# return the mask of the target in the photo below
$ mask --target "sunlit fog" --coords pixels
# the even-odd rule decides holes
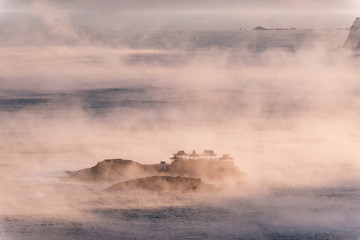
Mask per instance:
[[[359,4],[354,1],[323,1],[319,0],[297,1],[229,1],[152,1],[50,1],[0,0],[0,239],[323,239],[360,239],[359,176],[360,167],[358,145],[360,138],[360,21]]]

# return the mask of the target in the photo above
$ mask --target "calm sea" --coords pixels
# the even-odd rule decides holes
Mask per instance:
[[[287,161],[280,162],[267,174],[274,159],[296,159],[299,163],[310,155],[314,145],[327,145],[317,154],[327,156],[324,149],[331,149],[326,141],[326,137],[315,131],[314,140],[296,128],[296,118],[312,124],[317,116],[321,122],[326,122],[328,116],[339,113],[332,107],[344,104],[352,106],[350,116],[359,115],[356,106],[350,104],[359,101],[356,89],[350,97],[335,103],[329,98],[322,98],[315,107],[311,104],[314,97],[305,94],[286,94],[262,79],[260,83],[244,80],[238,88],[219,86],[209,88],[154,84],[144,75],[140,83],[128,86],[80,86],[46,90],[37,88],[0,88],[0,163],[1,175],[0,239],[8,240],[73,239],[298,239],[360,239],[360,187],[357,178],[339,182],[320,180],[340,171],[355,175],[351,170],[352,166],[344,162],[340,169],[335,165],[325,171],[322,163],[293,165]],[[192,194],[127,192],[110,195],[100,192],[103,186],[61,182],[57,179],[65,170],[89,167],[105,158],[123,157],[141,161],[157,161],[181,148],[203,147],[205,145],[217,149],[230,150],[230,154],[244,159],[244,168],[237,164],[244,172],[255,169],[254,161],[259,160],[259,175],[285,174],[283,179],[268,185],[245,184],[232,191]],[[167,50],[162,53],[130,53],[122,58],[124,66],[134,68],[145,65],[168,71],[193,63],[194,55],[205,58],[226,50],[225,64],[234,70],[238,64],[244,67],[267,66],[269,59],[268,51],[278,51],[291,55],[324,43],[331,54],[337,54],[348,33],[342,30],[321,31],[305,30],[264,31],[242,30],[182,31],[169,29],[150,33],[145,39],[131,34],[123,36],[100,34],[95,44],[104,43],[112,48],[124,45],[133,49],[148,49]],[[286,171],[304,167],[290,182],[282,182],[287,179]],[[295,184],[297,176],[303,177],[308,171],[314,174],[304,183]],[[346,157],[350,149],[341,145],[343,154],[336,157]],[[347,141],[360,140],[355,132]],[[269,72],[268,80],[278,77],[275,72]],[[333,124],[327,129],[337,131],[339,125]],[[271,160],[265,163],[261,162],[267,154]],[[97,59],[91,58],[89,64],[98,64]],[[250,139],[257,144],[247,143],[245,139]],[[207,75],[206,69],[197,76]],[[240,139],[238,144],[233,143],[235,138]],[[310,181],[319,183],[312,187]],[[297,146],[301,152],[296,156]],[[255,129],[252,134],[247,129]],[[256,185],[257,191],[250,189]],[[103,38],[110,39],[108,44]]]

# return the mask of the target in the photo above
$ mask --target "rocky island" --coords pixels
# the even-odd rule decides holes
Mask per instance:
[[[242,174],[238,168],[233,165],[233,158],[226,154],[219,158],[212,150],[205,150],[203,154],[197,154],[194,150],[191,154],[187,154],[183,151],[179,151],[171,157],[171,163],[167,165],[165,161],[161,161],[160,164],[142,164],[131,160],[115,159],[109,159],[99,162],[95,166],[75,171],[67,171],[63,180],[77,181],[95,183],[117,182],[106,190],[111,191],[135,189],[159,191],[196,191],[200,189],[208,190],[214,188],[209,184],[204,183],[203,180],[211,183],[228,181],[234,179],[238,181]]]
[[[255,30],[270,30],[262,26],[258,26],[252,29]]]
[[[360,18],[356,18],[353,24],[350,29],[348,37],[344,45],[345,48],[352,50],[360,50]]]
[[[274,30],[278,31],[287,30],[295,30],[297,29],[293,27],[291,28],[279,28],[281,27],[273,28],[266,28],[262,26],[258,26],[252,29],[255,30],[261,30],[259,31],[264,30]]]

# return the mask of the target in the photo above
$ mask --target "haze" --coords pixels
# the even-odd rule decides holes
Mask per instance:
[[[96,1],[86,0],[48,1],[0,0],[0,177],[1,185],[0,208],[4,216],[42,215],[82,221],[107,222],[90,211],[98,209],[140,209],[209,204],[239,213],[249,204],[253,210],[268,213],[267,217],[253,217],[274,227],[268,216],[280,216],[277,224],[285,229],[288,222],[297,226],[303,226],[313,222],[323,227],[352,227],[358,217],[353,209],[353,199],[342,199],[335,203],[327,199],[323,206],[317,195],[285,198],[278,202],[266,194],[274,187],[299,187],[306,189],[357,186],[360,167],[358,149],[360,112],[359,55],[343,48],[350,27],[355,17],[359,17],[360,5],[356,0],[336,1],[311,0],[303,1],[231,1],[139,1]],[[167,160],[177,150],[193,151],[212,149],[217,153],[228,153],[236,159],[236,165],[244,173],[241,188],[237,185],[213,198],[207,193],[191,196],[158,195],[154,192],[146,196],[136,193],[102,194],[101,190],[107,186],[99,184],[62,183],[60,177],[68,170],[76,170],[93,166],[104,159],[119,158],[130,159],[146,164]],[[312,200],[323,211],[326,222],[307,211],[295,219],[297,204],[306,209],[313,207]],[[241,205],[221,203],[223,198],[241,200]],[[256,25],[280,30],[257,31],[252,30]],[[275,206],[280,210],[274,214],[268,206]],[[332,203],[338,212],[331,212]],[[353,215],[345,220],[344,213]]]

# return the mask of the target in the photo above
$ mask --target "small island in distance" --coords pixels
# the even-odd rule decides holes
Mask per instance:
[[[110,187],[106,188],[105,191],[138,190],[161,191],[171,191],[192,192],[200,190],[214,190],[217,183],[230,182],[240,183],[243,175],[239,169],[234,164],[234,160],[229,154],[225,154],[220,157],[211,150],[205,150],[203,154],[198,154],[194,151],[190,154],[186,154],[185,151],[179,151],[172,156],[170,165],[164,161],[160,161],[160,164],[141,164],[132,160],[114,159],[108,159],[100,162],[90,168],[83,169],[76,171],[67,171],[66,176],[61,179],[66,180],[94,183],[113,183]],[[209,184],[202,181],[204,181],[211,183]]]
[[[255,30],[295,30],[297,29],[293,27],[291,28],[266,28],[262,26],[258,26],[252,29]]]

